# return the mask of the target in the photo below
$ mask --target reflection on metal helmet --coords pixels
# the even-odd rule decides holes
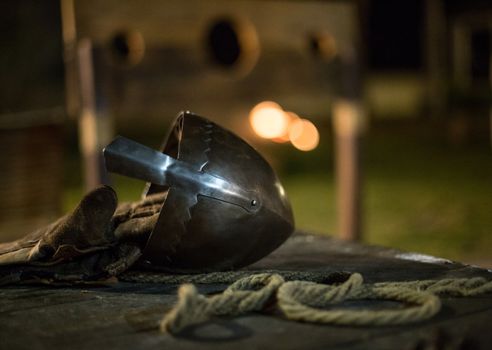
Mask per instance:
[[[143,253],[143,261],[148,267],[178,272],[202,272],[235,269],[255,262],[268,254],[284,242],[295,228],[291,207],[283,188],[271,167],[259,153],[239,137],[208,120],[187,112],[182,112],[178,117],[168,136],[161,153],[122,137],[116,138],[104,151],[106,166],[109,171],[149,181],[147,194],[169,191],[161,210],[159,218],[149,238]]]

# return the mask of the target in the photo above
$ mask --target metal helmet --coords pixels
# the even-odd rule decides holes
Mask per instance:
[[[148,267],[178,272],[202,272],[235,269],[252,263],[267,255],[283,243],[294,230],[294,221],[291,207],[284,190],[273,170],[264,158],[241,138],[208,120],[188,112],[180,112],[160,152],[119,136],[103,150],[108,171],[149,181],[146,195],[163,191],[168,191],[157,222],[144,248],[142,260]]]

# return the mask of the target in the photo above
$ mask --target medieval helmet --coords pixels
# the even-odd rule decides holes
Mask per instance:
[[[151,233],[143,252],[142,262],[148,267],[177,272],[204,272],[235,269],[252,263],[267,255],[283,243],[294,230],[294,220],[290,204],[285,192],[272,168],[260,154],[243,140],[231,132],[206,119],[188,112],[180,112],[168,135],[161,153],[126,138],[118,137],[103,150],[107,170],[113,172],[149,181],[145,195],[168,190],[167,197],[161,209],[158,220]]]

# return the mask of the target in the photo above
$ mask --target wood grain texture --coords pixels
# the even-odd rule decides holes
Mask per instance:
[[[190,329],[176,337],[158,332],[158,323],[164,313],[173,305],[177,286],[171,285],[124,283],[115,283],[110,285],[69,287],[35,286],[14,286],[0,289],[0,349],[100,349],[252,349],[274,348],[283,349],[324,349],[328,348],[363,349],[487,349],[492,342],[488,326],[492,320],[492,294],[469,298],[443,298],[443,310],[431,320],[409,326],[379,327],[343,327],[316,325],[286,321],[278,315],[252,314],[236,318],[221,318]],[[287,269],[361,272],[367,282],[481,276],[492,278],[490,271],[443,260],[417,255],[411,255],[395,250],[338,241],[333,239],[301,234],[297,234],[272,254],[248,269]],[[225,285],[200,285],[200,293],[215,293],[224,289]],[[372,307],[391,307],[391,302],[372,303]],[[414,259],[419,258],[432,263],[401,259],[401,256]],[[355,307],[361,304],[353,303],[347,307]]]

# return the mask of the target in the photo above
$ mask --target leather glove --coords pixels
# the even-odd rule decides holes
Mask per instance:
[[[126,270],[139,258],[150,233],[156,222],[167,192],[150,195],[140,201],[118,205],[115,191],[110,186],[103,186],[92,191],[86,195],[72,213],[61,218],[49,225],[13,242],[0,244],[0,285],[13,283],[42,282],[47,283],[66,282],[73,283],[107,279]]]

